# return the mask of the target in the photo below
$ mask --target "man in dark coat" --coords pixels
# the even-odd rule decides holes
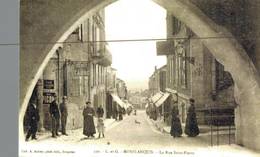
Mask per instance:
[[[26,136],[26,141],[28,141],[31,136],[33,138],[31,139],[37,140],[36,135],[36,131],[37,133],[39,119],[40,119],[38,107],[37,109],[36,104],[37,103],[33,102],[28,106],[27,114],[28,112],[29,128],[29,129]]]
[[[181,124],[179,117],[179,113],[178,106],[176,105],[174,105],[172,111],[172,115],[171,128],[170,132],[171,136],[176,137],[180,137],[182,133],[182,129]]]
[[[104,113],[104,111],[102,107],[100,105],[97,109],[97,114],[98,118],[101,117],[103,117]]]
[[[123,120],[123,110],[120,106],[119,109],[119,113],[118,111],[119,117],[119,121],[122,120]]]
[[[88,137],[94,137],[95,132],[96,133],[95,129],[94,120],[93,118],[95,114],[95,110],[92,107],[90,102],[86,102],[86,106],[83,111],[84,122],[83,129],[83,134],[87,136]]]
[[[51,103],[49,108],[49,112],[52,120],[52,137],[56,138],[54,137],[59,136],[58,132],[60,120],[60,113],[57,101],[57,97],[55,93],[54,98],[54,99]]]
[[[194,99],[190,99],[190,105],[188,109],[186,121],[185,128],[185,134],[186,134],[190,137],[194,137],[198,135],[199,134],[199,130],[197,122],[195,108],[195,104],[194,106],[195,101]]]
[[[68,136],[68,134],[66,132],[66,125],[67,121],[68,111],[67,104],[68,106],[68,101],[66,96],[63,96],[63,101],[60,105],[61,119],[62,134]]]

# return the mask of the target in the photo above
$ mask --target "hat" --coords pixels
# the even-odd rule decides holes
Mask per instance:
[[[190,100],[190,102],[194,103],[196,101],[192,98],[188,99]]]
[[[63,99],[67,99],[67,96],[63,96]]]

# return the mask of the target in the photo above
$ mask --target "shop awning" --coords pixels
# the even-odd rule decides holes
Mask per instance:
[[[170,95],[169,93],[164,93],[162,97],[155,103],[156,107],[158,107],[162,105]]]
[[[113,99],[120,107],[125,108],[126,108],[126,104],[116,95],[117,94],[111,93],[111,95],[113,98]]]
[[[163,93],[161,92],[156,93],[152,98],[151,98],[153,103],[156,103],[163,95]]]

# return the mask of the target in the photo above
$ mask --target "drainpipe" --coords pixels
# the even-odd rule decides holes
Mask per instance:
[[[44,122],[44,118],[43,105],[43,76],[41,76],[38,81],[36,85],[37,86],[36,90],[37,88],[37,102],[40,118],[39,124],[39,128],[38,130],[39,132],[44,131],[43,122]]]
[[[57,73],[57,89],[58,103],[60,103],[60,53],[59,55],[60,47],[56,52],[58,58],[57,63],[57,70],[58,68]]]

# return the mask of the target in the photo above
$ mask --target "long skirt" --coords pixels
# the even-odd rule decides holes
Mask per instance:
[[[119,120],[123,120],[123,117],[121,113],[119,115]]]
[[[83,134],[87,136],[92,136],[96,133],[95,128],[94,121],[92,116],[87,115],[87,116],[84,117],[84,121]]]
[[[185,128],[185,134],[186,134],[190,137],[194,137],[200,134],[198,133],[200,132],[198,126],[195,116],[187,116]]]
[[[180,137],[182,133],[182,129],[180,119],[177,117],[173,117],[175,118],[172,118],[171,128],[170,132],[171,136],[176,137]]]

